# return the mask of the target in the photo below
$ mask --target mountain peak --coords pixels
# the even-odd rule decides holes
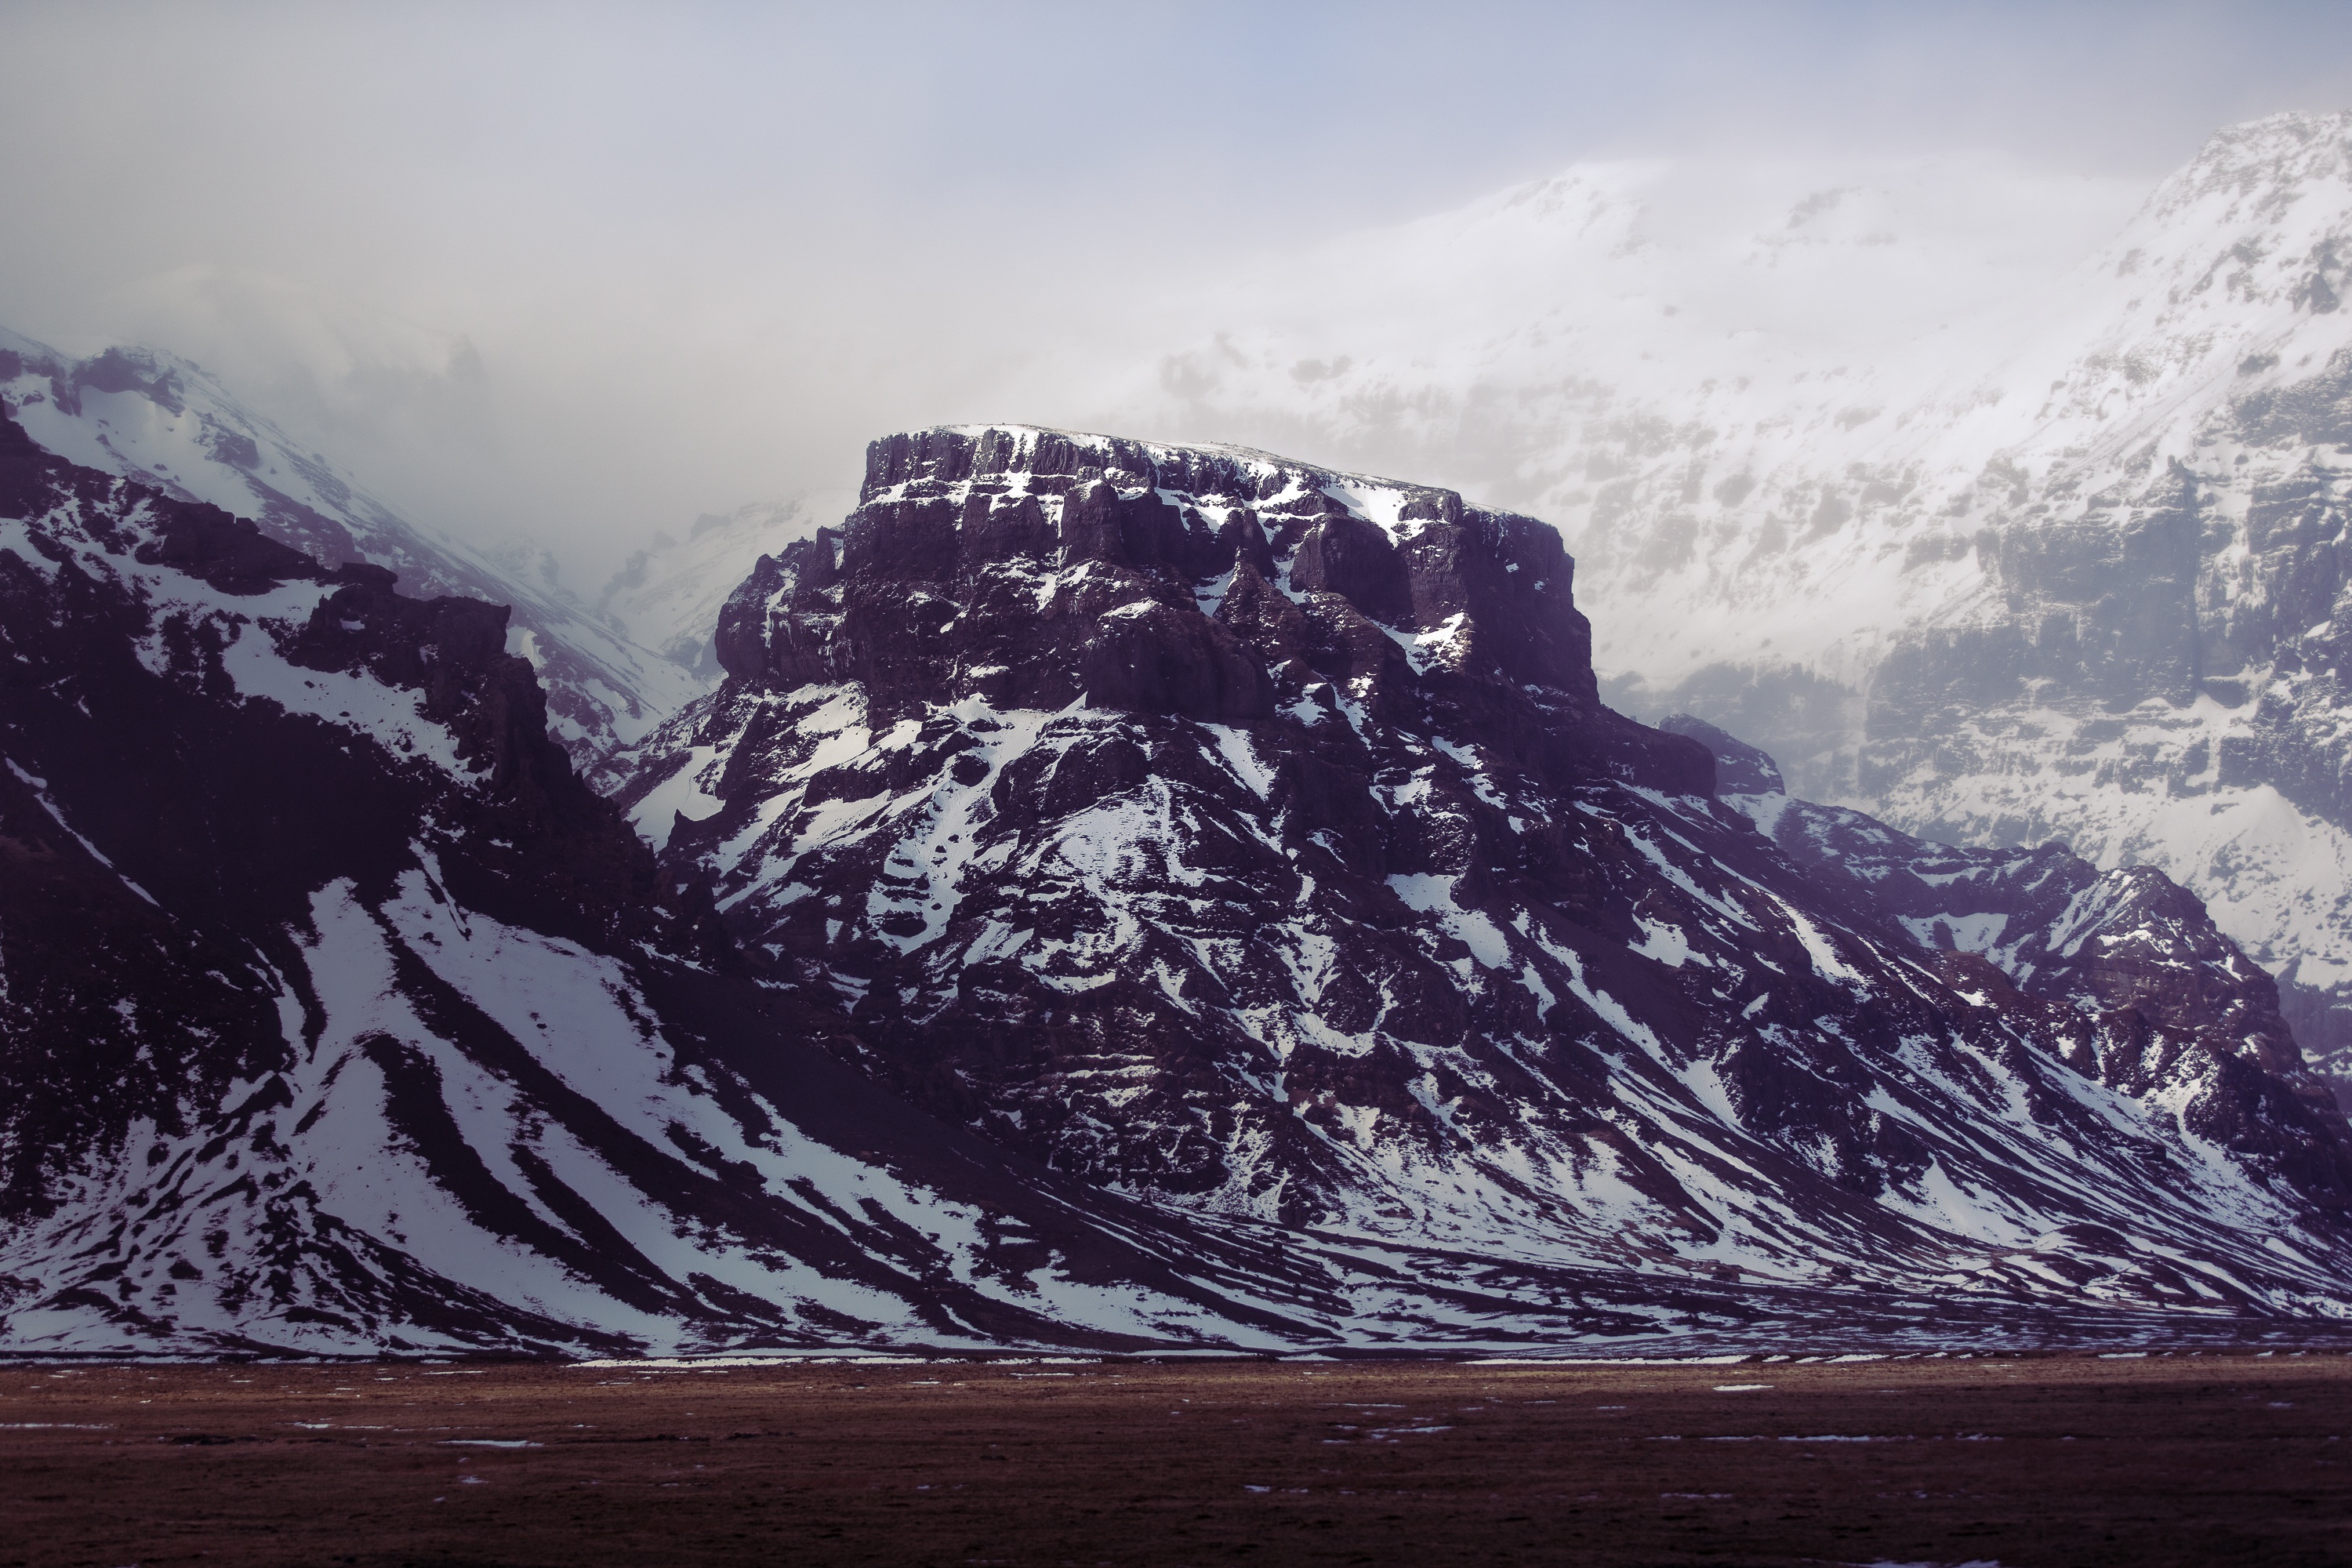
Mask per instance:
[[[1591,668],[1590,625],[1572,602],[1573,565],[1554,529],[1529,518],[1471,506],[1454,491],[1348,474],[1240,447],[1167,445],[1015,426],[941,427],[883,437],[869,446],[862,502],[845,524],[764,558],[721,613],[716,650],[730,675],[783,689],[811,680],[856,679],[887,711],[975,700],[998,707],[1056,711],[1070,705],[1234,723],[1360,724],[1369,716],[1494,747],[1559,778],[1617,775],[1704,794],[1712,773],[1703,749],[1630,724],[1601,707]]]
[[[646,731],[700,689],[691,674],[630,644],[554,584],[546,553],[516,538],[498,546],[473,532],[464,540],[421,528],[395,514],[352,478],[282,427],[242,405],[218,378],[185,358],[150,348],[118,345],[81,359],[0,329],[0,389],[32,439],[56,457],[141,483],[183,500],[205,502],[254,522],[273,540],[328,562],[363,561],[394,570],[410,591],[489,599],[513,607],[513,649],[531,660],[546,688],[555,734],[588,765]]]
[[[1973,858],[1790,799],[1769,758],[1696,721],[1661,734],[1598,705],[1561,542],[1548,526],[1435,489],[1367,479],[1251,450],[982,425],[901,433],[869,447],[863,500],[844,524],[762,560],[720,623],[729,681],[647,746],[625,799],[745,967],[774,987],[829,997],[847,1015],[856,1065],[939,1114],[1091,1184],[1213,1217],[1410,1247],[1416,1276],[1473,1258],[1790,1280],[1956,1270],[1950,1182],[2018,1236],[2105,1235],[2132,1204],[2179,1205],[2161,1103],[2195,1102],[2199,1136],[2227,1133],[2253,1181],[2330,1235],[2352,1182],[2341,1126],[2304,1098],[2273,993],[2177,890],[2101,874],[2061,849]],[[2100,1173],[2062,1192],[2026,1149],[2063,1144]],[[2097,1152],[2120,1124],[2149,1131],[2126,1160]],[[2080,1194],[2121,1185],[2132,1195],[2095,1222]],[[2200,986],[2156,994],[2153,978],[2195,971]],[[2153,1300],[2174,1289],[2153,1279],[2115,1288]],[[2241,1035],[2278,1059],[2240,1059]]]
[[[2189,163],[2162,182],[2149,199],[2148,211],[2160,216],[2176,215],[2216,198],[2231,205],[2253,197],[2257,205],[2252,215],[2275,219],[2284,214],[2279,201],[2295,191],[2319,185],[2352,184],[2352,110],[2284,112],[2221,128],[2210,136]]]

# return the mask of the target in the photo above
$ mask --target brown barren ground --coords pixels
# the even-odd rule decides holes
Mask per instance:
[[[812,1364],[664,1371],[526,1364],[95,1365],[0,1367],[0,1563],[467,1564],[1031,1563],[1692,1563],[2312,1564],[2352,1562],[2352,1360],[2283,1354],[1639,1366],[1200,1363]]]

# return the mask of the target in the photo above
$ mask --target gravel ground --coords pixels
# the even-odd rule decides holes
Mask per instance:
[[[2101,1564],[2352,1564],[2352,1357],[2287,1352],[1625,1365],[1214,1362],[829,1363],[710,1365],[455,1363],[20,1365],[0,1368],[0,1563],[503,1564],[901,1563],[990,1564],[1431,1563]]]

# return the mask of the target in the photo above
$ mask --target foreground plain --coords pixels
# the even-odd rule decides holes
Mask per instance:
[[[2352,1563],[2352,1358],[2279,1353],[1610,1366],[1259,1363],[793,1363],[725,1368],[415,1363],[14,1366],[0,1370],[0,1563],[537,1564],[1392,1563],[2205,1564]]]

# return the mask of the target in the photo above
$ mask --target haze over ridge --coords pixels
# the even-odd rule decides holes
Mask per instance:
[[[1868,169],[1958,167],[1958,201],[1943,216],[2029,271],[2078,256],[2221,122],[2352,99],[2352,26],[2329,7],[1984,7],[1934,19],[1844,5],[1783,8],[1769,18],[1706,5],[1632,17],[1496,6],[1439,23],[1402,9],[1161,7],[1113,19],[1048,5],[973,16],[921,6],[866,19],[710,6],[666,18],[541,10],[324,19],[264,6],[114,12],[92,21],[12,8],[4,196],[16,221],[0,247],[0,321],[69,349],[128,339],[190,354],[353,468],[397,507],[437,523],[516,525],[552,544],[590,588],[652,527],[845,479],[865,438],[882,429],[990,417],[1103,426],[1200,337],[1269,325],[1263,280],[1342,236],[1406,224],[1569,169],[1679,159],[1694,211],[1732,213],[1866,182]],[[1280,431],[1188,428],[1175,416],[1139,433],[1301,445]]]

